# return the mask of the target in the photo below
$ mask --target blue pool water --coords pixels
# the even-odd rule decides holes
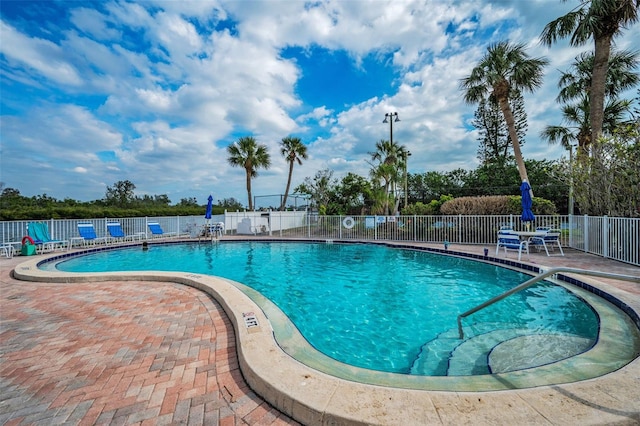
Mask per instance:
[[[396,373],[412,373],[412,367],[426,344],[456,330],[456,319],[459,314],[527,280],[530,276],[490,264],[420,251],[393,248],[379,245],[355,244],[233,242],[191,243],[165,245],[151,245],[147,252],[138,247],[97,252],[57,263],[56,269],[72,272],[140,271],[147,270],[180,271],[221,276],[247,285],[257,290],[277,305],[291,320],[311,345],[321,352],[339,361],[363,368]],[[598,329],[598,319],[591,307],[563,287],[548,283],[540,283],[469,317],[464,324],[480,330],[488,325],[493,329],[510,328],[545,334],[566,334],[595,341]]]

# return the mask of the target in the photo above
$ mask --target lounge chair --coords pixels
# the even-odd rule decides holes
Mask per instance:
[[[498,241],[496,247],[496,256],[498,255],[500,248],[503,248],[505,253],[505,258],[507,255],[507,251],[518,251],[518,261],[520,261],[523,251],[529,256],[529,245],[527,240],[523,240],[521,241],[519,236],[514,234],[509,233],[506,231],[498,231]]]
[[[162,228],[158,222],[148,222],[148,227],[151,232],[152,236],[152,238],[158,238],[171,237],[177,235],[174,233],[165,233]]]
[[[551,256],[548,250],[554,251],[556,246],[559,248],[560,256],[564,256],[563,250],[559,240],[561,234],[559,230],[551,229],[543,236],[532,236],[529,240],[529,245],[535,247],[539,252],[543,247],[548,257]]]
[[[83,245],[94,245],[97,243],[106,243],[108,239],[107,237],[98,237],[95,230],[93,223],[78,223],[77,226],[80,237]]]
[[[33,241],[36,246],[37,251],[41,253],[45,253],[57,250],[62,250],[69,246],[67,240],[56,240],[51,238],[47,224],[43,222],[30,222],[27,228],[28,235]]]
[[[107,229],[109,233],[111,239],[115,240],[117,242],[123,242],[130,241],[141,240],[141,234],[133,234],[129,235],[125,234],[120,223],[118,222],[107,222]]]

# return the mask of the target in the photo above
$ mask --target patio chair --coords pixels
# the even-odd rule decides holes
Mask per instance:
[[[14,256],[15,252],[13,245],[9,244],[5,244],[7,245],[1,245],[0,248],[0,256],[4,256],[8,258],[12,258]]]
[[[548,257],[551,256],[549,249],[554,252],[556,245],[560,252],[559,256],[564,256],[563,250],[559,240],[561,234],[559,230],[551,229],[543,236],[532,236],[529,240],[529,245],[535,247],[539,252],[543,247]]]
[[[216,222],[214,223],[208,223],[204,225],[203,229],[202,236],[206,237],[217,238],[222,237],[225,231],[225,226],[224,222]]]
[[[527,240],[520,240],[520,236],[503,231],[498,231],[498,239],[496,247],[496,256],[498,255],[500,248],[504,249],[505,257],[507,256],[507,251],[518,251],[518,261],[520,261],[523,251],[529,256],[529,245]]]
[[[28,235],[33,241],[36,246],[36,250],[40,253],[45,253],[57,250],[63,250],[68,246],[68,242],[65,240],[55,240],[51,238],[47,224],[43,222],[30,222],[27,227],[27,231]]]
[[[141,235],[137,234],[133,235],[133,234],[129,235],[125,234],[120,223],[118,222],[108,222],[107,225],[107,229],[111,239],[124,242],[129,241],[133,241],[139,239],[141,239]]]
[[[152,238],[158,238],[171,237],[177,235],[174,233],[165,233],[162,228],[158,222],[148,222],[148,227],[151,232],[152,236]]]
[[[222,237],[225,231],[225,226],[224,222],[217,222],[213,224],[212,230],[215,236]]]
[[[83,245],[96,245],[96,243],[106,243],[108,239],[107,237],[98,237],[95,230],[93,223],[78,223],[77,226],[79,235]]]

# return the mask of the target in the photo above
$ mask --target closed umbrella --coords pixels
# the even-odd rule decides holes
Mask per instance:
[[[523,181],[520,187],[522,202],[522,209],[521,220],[524,222],[532,222],[536,219],[532,211],[532,207],[531,188],[527,181]]]
[[[209,195],[208,200],[204,218],[205,217],[206,221],[203,232],[203,235],[207,236],[211,234],[211,227],[210,220],[212,216],[212,205],[213,199],[212,195]]]
[[[205,217],[208,220],[210,220],[212,216],[212,205],[213,199],[212,195],[209,195],[208,199],[208,203],[206,208]]]

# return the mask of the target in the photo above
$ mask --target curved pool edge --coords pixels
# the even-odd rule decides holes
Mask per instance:
[[[90,273],[82,274],[39,270],[38,264],[55,255],[25,261],[14,268],[14,276],[21,280],[65,283],[70,282],[128,281],[134,280],[174,282],[195,287],[207,293],[220,303],[232,322],[236,333],[238,355],[241,371],[250,387],[276,408],[305,424],[392,424],[443,423],[436,407],[440,404],[467,404],[472,398],[484,403],[473,409],[475,418],[495,418],[497,407],[510,406],[514,400],[526,400],[529,407],[535,407],[533,401],[539,398],[544,399],[550,388],[562,395],[581,395],[592,390],[598,392],[607,387],[618,390],[623,389],[627,383],[629,395],[640,378],[640,362],[637,358],[617,371],[595,379],[561,385],[546,386],[509,392],[471,391],[462,393],[395,388],[359,383],[334,377],[306,366],[287,355],[275,341],[271,324],[262,309],[230,281],[222,278],[189,273],[161,272],[111,273]],[[625,300],[625,294],[616,294],[636,312],[640,311],[640,301]],[[589,279],[598,289],[615,293],[616,289]],[[245,319],[247,313],[253,313],[259,326],[249,326]],[[505,375],[494,375],[492,381],[503,384],[507,383]],[[460,377],[467,386],[472,377]],[[512,389],[508,384],[501,389]]]

